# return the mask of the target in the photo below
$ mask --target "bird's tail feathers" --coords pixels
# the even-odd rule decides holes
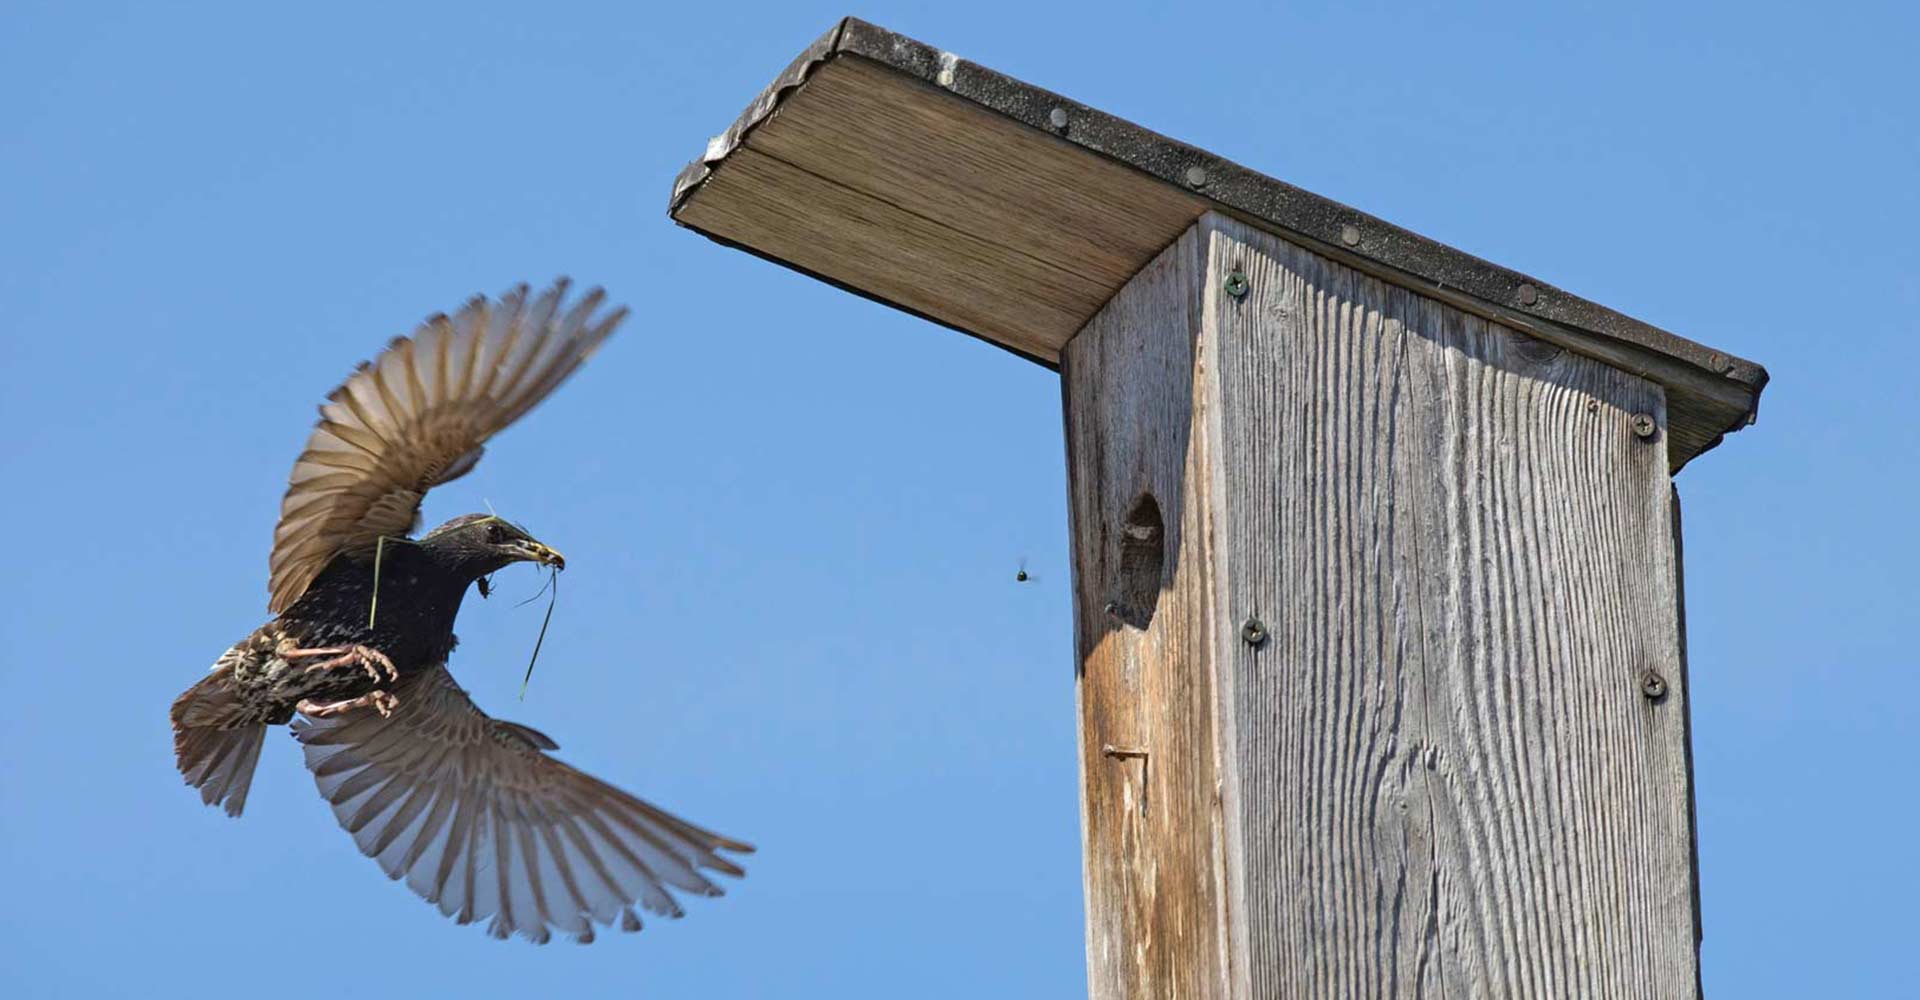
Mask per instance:
[[[204,803],[223,806],[230,817],[241,815],[267,728],[234,693],[228,669],[222,666],[191,687],[176,700],[170,709],[177,764],[188,785],[199,789]]]

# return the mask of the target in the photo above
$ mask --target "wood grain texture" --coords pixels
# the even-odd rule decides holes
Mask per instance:
[[[1057,363],[1061,348],[1121,286],[1198,216],[1204,204],[1151,179],[1121,166],[1069,157],[1063,143],[859,59],[850,57],[825,64],[720,165],[678,215],[687,225],[740,240],[757,251],[1050,363]]]
[[[1167,293],[1168,275],[1149,269],[1067,348],[1067,400],[1078,597],[1091,963],[1095,996],[1676,998],[1697,995],[1697,953],[1685,699],[1663,393],[1658,385],[1366,275],[1263,232],[1211,214],[1191,234],[1205,268],[1178,252],[1179,268],[1205,272],[1184,308]],[[1100,589],[1111,576],[1112,520],[1142,483],[1167,483],[1178,468],[1180,512],[1158,610],[1144,633],[1099,614]],[[1146,790],[1170,805],[1127,820],[1123,787],[1088,750],[1110,736],[1134,726],[1190,787]],[[1170,934],[1200,977],[1174,982],[1151,961]],[[1176,918],[1132,903],[1150,882],[1156,898],[1189,897]],[[1264,644],[1242,642],[1238,624],[1252,615],[1268,627]],[[1244,298],[1220,291],[1234,271],[1246,276]],[[1654,416],[1651,438],[1633,433],[1634,413]],[[1204,734],[1163,720],[1211,720]]]
[[[1219,644],[1215,568],[1209,545],[1212,487],[1194,390],[1200,295],[1205,278],[1202,235],[1196,228],[1159,256],[1070,343],[1063,365],[1075,571],[1076,633],[1090,978],[1093,997],[1225,997],[1224,820],[1218,786],[1220,753],[1212,664]],[[1127,557],[1147,540],[1127,534],[1128,519],[1151,495],[1163,525],[1153,578],[1135,580],[1149,561]]]
[[[1063,266],[1083,276],[1097,291],[1080,317],[1081,323],[1206,210],[1204,200],[1119,164],[1085,155],[1064,142],[862,58],[841,58],[822,66],[777,115],[749,135],[747,147],[858,188],[887,203],[950,228],[1018,250],[1038,266]],[[1078,323],[1055,341],[1055,352],[1080,327]]]
[[[1660,384],[1670,400],[1668,454],[1673,470],[1749,420],[1766,374],[1758,366],[1689,342],[1561,291],[1092,109],[858,21],[828,35],[676,182],[672,213],[681,223],[893,305],[922,314],[1045,364],[1057,364],[1062,346],[1147,263],[1206,211],[1220,211],[1366,274]]]
[[[841,184],[750,149],[737,150],[707,184],[703,197],[683,208],[682,216],[691,224],[717,232],[752,231],[754,248],[800,267],[1043,359],[1056,359],[1060,345],[1102,302],[1104,293],[1067,269],[1039,263],[992,241],[975,238]]]

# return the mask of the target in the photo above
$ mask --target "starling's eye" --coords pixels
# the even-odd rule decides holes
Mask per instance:
[[[498,522],[492,522],[488,528],[488,542],[491,544],[500,544],[506,540],[506,532],[504,527]]]

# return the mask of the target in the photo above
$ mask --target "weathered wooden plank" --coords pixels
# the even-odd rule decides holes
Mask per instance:
[[[1104,302],[1104,293],[1074,272],[1035,260],[997,244],[974,237],[751,149],[738,150],[708,181],[702,198],[686,206],[681,215],[688,224],[717,232],[753,231],[754,249],[1048,361],[1057,359],[1059,346]]]
[[[1690,669],[1688,659],[1683,517],[1683,507],[1678,489],[1675,485],[1671,491],[1671,519],[1678,663],[1682,701],[1679,707],[1683,726],[1683,745],[1686,751],[1687,811],[1690,856],[1691,898],[1696,955],[1704,934],[1700,885],[1697,788],[1693,763],[1690,689]],[[1704,986],[1696,984],[1696,993],[1704,994]],[[1696,978],[1701,974],[1696,960]]]
[[[1697,963],[1686,709],[1662,391],[1658,385],[1381,281],[1253,228],[1210,214],[1068,344],[1065,367],[1075,544],[1090,955],[1095,997],[1185,995],[1268,997],[1681,997],[1695,994]],[[1157,609],[1146,622],[1103,609],[1128,587],[1121,545],[1126,514],[1143,490],[1159,498],[1169,529]],[[1148,753],[1142,812],[1133,773],[1097,752],[1124,739]]]
[[[863,58],[844,58],[823,65],[775,116],[749,135],[746,146],[863,191],[891,205],[987,241],[1018,250],[1034,261],[1071,269],[1098,286],[1095,309],[1207,209],[1205,201],[1117,163],[1088,157],[1057,137],[1028,127]],[[1077,326],[1053,345],[1056,352]]]
[[[1205,268],[1203,234],[1194,228],[1158,257],[1070,343],[1063,364],[1075,570],[1076,635],[1090,983],[1093,997],[1227,997],[1224,827],[1219,790],[1216,698],[1210,669],[1219,647],[1216,566],[1209,542],[1213,485],[1196,398],[1195,346]]]
[[[1270,620],[1267,644],[1235,648],[1225,690],[1232,704],[1254,996],[1669,997],[1691,995],[1695,981],[1685,703],[1679,652],[1662,390],[1649,382],[1379,281],[1251,228],[1221,221],[1210,246],[1210,277],[1243,269],[1245,298],[1217,297],[1207,319],[1218,359],[1225,608]],[[1633,415],[1652,416],[1652,436],[1635,434]],[[1659,700],[1642,692],[1658,676]]]
[[[1681,338],[1514,271],[1510,271],[1120,119],[858,20],[847,19],[810,48],[675,183],[671,211],[683,224],[1054,365],[1061,345],[1158,252],[1206,210],[1220,211],[1364,273],[1656,382],[1669,399],[1668,452],[1673,470],[1751,420],[1767,376],[1760,366]],[[746,193],[740,185],[767,172],[728,172],[736,157],[765,155],[871,200],[852,212],[845,197],[785,203],[776,213],[748,210],[795,194],[787,187]],[[1030,315],[990,302],[990,323],[963,308],[981,287],[1051,291]],[[959,234],[951,252],[940,248],[937,233]],[[951,269],[958,262],[982,269],[977,275]],[[839,259],[841,246],[858,259]]]

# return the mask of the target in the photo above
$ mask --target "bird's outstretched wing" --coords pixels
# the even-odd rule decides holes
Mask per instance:
[[[518,933],[544,944],[554,929],[591,941],[596,923],[637,931],[642,923],[631,907],[674,918],[683,914],[668,887],[713,897],[723,893],[700,869],[738,876],[745,872],[718,851],[751,852],[752,846],[700,829],[546,755],[556,744],[529,727],[492,719],[477,709],[442,666],[403,681],[395,691],[400,705],[389,718],[364,709],[326,718],[299,717],[292,726],[321,792],[363,852],[461,924],[490,917],[489,932],[500,939]]]
[[[410,337],[397,338],[373,361],[364,363],[320,406],[320,420],[292,470],[270,556],[269,611],[278,614],[294,603],[336,554],[371,550],[380,537],[405,537],[413,527],[426,490],[465,474],[477,463],[486,441],[544,399],[596,349],[627,314],[623,306],[596,317],[605,294],[597,287],[563,309],[568,283],[564,277],[529,303],[527,286],[521,285],[495,301],[475,296],[455,316],[433,315]]]

